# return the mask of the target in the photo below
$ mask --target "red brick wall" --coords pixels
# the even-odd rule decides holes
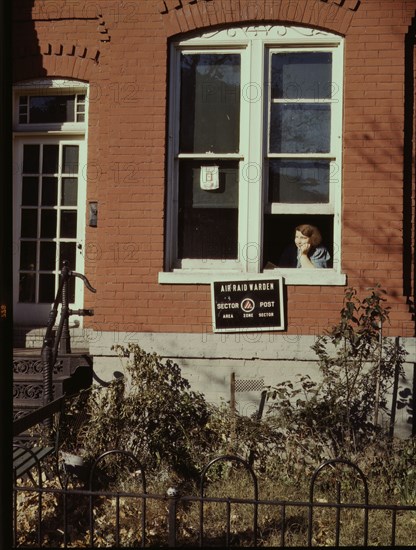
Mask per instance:
[[[416,8],[414,0],[255,0],[154,0],[118,2],[110,0],[86,1],[15,0],[14,80],[51,76],[84,80],[90,83],[87,199],[99,202],[98,228],[87,228],[85,254],[87,275],[99,293],[86,296],[86,307],[95,307],[95,318],[85,323],[100,329],[139,332],[204,332],[211,323],[210,289],[208,285],[158,285],[158,273],[163,269],[168,38],[176,34],[217,24],[279,22],[316,26],[345,36],[345,74],[342,269],[348,276],[348,285],[363,289],[378,283],[387,288],[392,309],[390,334],[414,336],[414,326],[403,289],[402,250],[404,83],[404,40]],[[343,287],[288,286],[288,334],[313,334],[335,321],[342,302]]]

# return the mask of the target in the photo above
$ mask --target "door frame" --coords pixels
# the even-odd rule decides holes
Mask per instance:
[[[23,150],[24,144],[39,143],[46,144],[79,144],[79,160],[77,206],[76,265],[69,268],[84,273],[84,253],[86,206],[86,181],[87,151],[85,135],[81,133],[76,135],[72,134],[56,133],[52,135],[42,132],[31,133],[27,132],[19,132],[14,135],[13,149],[14,153],[13,196],[14,219],[13,226],[13,277],[15,282],[13,292],[14,322],[15,326],[46,326],[52,303],[31,303],[19,302],[20,240],[22,184]],[[70,304],[71,308],[79,309],[83,307],[84,290],[82,280],[76,279],[75,302]],[[74,316],[73,320],[77,319],[81,327],[83,317]],[[59,273],[62,266],[57,265],[54,271]]]

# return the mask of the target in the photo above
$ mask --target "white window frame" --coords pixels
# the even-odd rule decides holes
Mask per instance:
[[[87,120],[88,114],[89,88],[87,84],[83,82],[74,80],[56,79],[45,79],[33,80],[19,83],[14,86],[13,127],[14,132],[20,134],[35,135],[39,132],[43,134],[46,133],[49,135],[58,134],[78,134],[86,136],[88,127]],[[20,96],[70,95],[82,94],[85,95],[85,114],[84,121],[80,122],[48,123],[19,123],[19,100]]]
[[[87,83],[73,80],[55,79],[40,79],[19,83],[14,86],[13,103],[13,132],[15,156],[14,208],[15,212],[14,221],[14,238],[17,244],[20,240],[21,206],[21,180],[18,167],[22,166],[23,150],[21,143],[43,143],[79,146],[79,180],[77,216],[77,239],[67,239],[68,241],[76,240],[77,244],[77,271],[84,272],[84,246],[85,236],[87,168],[88,118],[88,100],[89,88]],[[85,95],[85,112],[84,121],[80,122],[60,123],[19,123],[19,97],[27,95],[63,95],[80,94]],[[43,316],[43,320],[48,318],[41,313],[49,311],[50,305],[43,303],[31,303],[19,302],[18,284],[14,288],[14,300],[18,324],[22,314],[20,310],[26,310],[27,324],[37,324],[39,313]],[[83,307],[84,286],[79,280],[76,284],[76,291],[74,304],[77,309]],[[20,255],[14,254],[14,277],[19,274]],[[73,315],[72,320],[77,320],[81,327],[83,323],[83,317]],[[61,265],[56,269],[59,273]],[[76,266],[71,266],[74,271]]]
[[[266,278],[275,275],[284,277],[286,284],[331,285],[344,285],[347,279],[341,272],[342,140],[343,54],[343,38],[336,35],[313,29],[270,25],[237,27],[220,30],[171,44],[170,71],[168,155],[167,170],[167,192],[165,268],[159,275],[159,283],[208,284],[215,280]],[[329,51],[333,54],[332,77],[338,88],[337,97],[332,101],[331,130],[331,151],[327,154],[268,154],[268,142],[269,90],[267,85],[269,60],[273,52],[308,51]],[[236,154],[179,154],[179,117],[180,83],[179,78],[180,56],[183,51],[187,53],[241,53],[240,151]],[[178,163],[181,158],[214,159],[239,159],[238,256],[236,260],[177,260],[178,180]],[[262,231],[265,212],[273,214],[329,214],[333,216],[333,268],[315,269],[278,268],[262,271],[262,246],[263,238]],[[268,203],[266,166],[269,158],[288,158],[292,156],[298,158],[330,159],[332,172],[339,178],[330,177],[330,203],[299,205]],[[257,166],[263,167],[258,174]]]

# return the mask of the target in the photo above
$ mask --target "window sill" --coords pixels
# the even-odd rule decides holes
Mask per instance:
[[[21,135],[23,134],[28,136],[32,135],[34,136],[47,134],[50,135],[59,135],[63,133],[78,135],[82,135],[86,133],[86,124],[84,123],[74,123],[52,124],[17,124],[14,129],[14,135]]]
[[[274,269],[266,270],[261,273],[243,273],[235,271],[221,272],[194,270],[179,270],[171,272],[160,272],[158,279],[159,284],[209,284],[215,281],[228,280],[250,280],[269,279],[275,277],[282,277],[286,285],[344,286],[346,283],[346,275],[338,272],[333,269]]]

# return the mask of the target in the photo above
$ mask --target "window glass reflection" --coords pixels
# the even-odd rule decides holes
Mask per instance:
[[[38,177],[23,176],[22,181],[22,206],[38,206]]]
[[[36,300],[36,274],[34,270],[30,272],[21,273],[19,280],[19,302],[30,303],[34,303]]]
[[[34,270],[36,265],[37,253],[37,243],[34,241],[21,241],[20,246],[20,270]]]
[[[78,174],[79,151],[79,147],[76,145],[63,145],[63,165],[62,172],[69,174]]]
[[[40,242],[40,270],[51,270],[55,269],[56,265],[56,243],[48,241],[46,242]]]
[[[317,104],[303,103],[301,104],[272,104],[271,113],[270,144],[270,152],[275,153],[328,153],[330,150],[330,120],[331,116],[330,105],[322,104]]]
[[[22,209],[21,216],[21,237],[32,238],[36,238],[37,234],[37,210],[33,209]]]
[[[58,173],[59,159],[59,145],[43,145],[43,155],[42,172],[46,174]]]
[[[180,152],[185,153],[204,153],[208,152],[223,153],[239,152],[240,82],[240,54],[183,54],[181,58],[181,93],[180,116]]]
[[[41,212],[41,238],[56,238],[56,229],[57,211],[49,209],[43,209]]]
[[[75,269],[76,265],[76,242],[60,242],[60,253],[59,266],[62,266],[64,260],[68,261],[71,269]]]
[[[271,81],[271,90],[273,99],[289,99],[293,100],[300,99],[330,99],[335,91],[332,85],[332,54],[328,52],[296,52],[292,53],[281,53],[272,55]]]
[[[275,159],[269,161],[269,202],[292,203],[304,204],[311,203],[329,203],[329,196],[330,165],[328,161],[298,160],[294,161]]]
[[[77,178],[71,178],[64,177],[62,180],[62,190],[61,205],[68,206],[77,206],[77,185],[78,181]]]
[[[39,274],[39,303],[52,303],[55,298],[55,274]]]
[[[29,119],[30,123],[55,123],[74,122],[74,115],[75,95],[52,95],[50,96],[29,96]]]
[[[25,144],[23,150],[23,173],[29,174],[31,173],[36,174],[40,173],[39,172],[40,145],[29,144]]]
[[[62,211],[61,214],[60,237],[63,238],[76,238],[77,219],[77,215],[76,211]]]
[[[42,206],[57,206],[58,186],[58,179],[54,177],[42,177]]]
[[[187,160],[180,163],[179,215],[178,239],[179,243],[179,258],[188,258],[235,259],[238,255],[238,163],[229,161],[218,161],[219,167],[219,187],[214,190],[206,190],[201,188],[200,175],[201,161],[193,161]]]

